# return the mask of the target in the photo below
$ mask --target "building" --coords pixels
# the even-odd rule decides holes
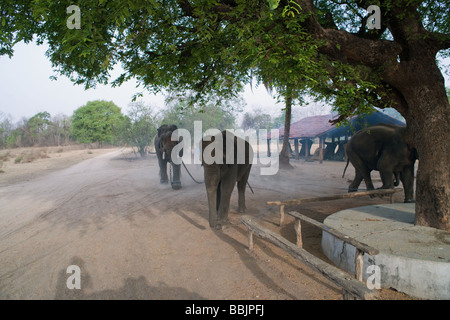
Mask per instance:
[[[333,125],[329,122],[337,117],[331,114],[308,117],[302,119],[296,122],[291,123],[289,139],[294,141],[294,147],[293,156],[296,160],[303,156],[307,160],[318,160],[321,162],[324,160],[339,160],[343,161],[345,158],[344,146],[352,135],[356,132],[364,128],[378,124],[388,124],[392,125],[405,126],[405,123],[389,116],[379,111],[375,111],[370,114],[356,116],[350,119],[348,124],[339,126]],[[312,156],[311,149],[314,139],[319,139],[319,147]],[[283,140],[284,134],[284,127],[279,129],[279,138]]]

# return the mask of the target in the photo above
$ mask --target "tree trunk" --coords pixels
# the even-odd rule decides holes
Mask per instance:
[[[290,153],[289,139],[290,133],[291,113],[292,101],[292,97],[286,97],[285,100],[285,120],[284,131],[283,144],[282,149],[279,155],[279,161],[280,169],[293,169],[292,165],[289,163]]]
[[[402,70],[395,85],[401,92],[408,106],[404,115],[407,123],[409,143],[415,146],[419,157],[419,162],[416,180],[416,195],[415,224],[450,231],[450,169],[448,161],[450,153],[450,106],[445,91],[444,79],[434,60],[434,56],[423,57],[417,61],[410,61],[408,66]]]
[[[450,169],[448,161],[450,153],[450,107],[444,91],[444,86],[438,88],[429,86],[424,86],[409,101],[410,108],[407,117],[407,121],[408,129],[414,136],[415,145],[419,155],[419,163],[416,184],[416,210],[415,225],[427,226],[450,231]]]

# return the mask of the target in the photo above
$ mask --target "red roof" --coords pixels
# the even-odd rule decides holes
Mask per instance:
[[[329,120],[333,119],[333,115],[329,114],[327,115],[321,115],[304,118],[296,122],[291,123],[290,130],[290,138],[312,138],[317,136],[329,130],[333,127]],[[284,125],[279,132],[280,137],[284,136]]]
[[[319,115],[315,116],[307,117],[295,122],[291,123],[290,130],[290,138],[312,138],[317,136],[333,128],[332,124],[328,121],[336,117],[328,113],[328,115]],[[279,138],[281,139],[284,135],[284,125],[279,130]],[[270,140],[270,132],[268,132],[268,137]]]

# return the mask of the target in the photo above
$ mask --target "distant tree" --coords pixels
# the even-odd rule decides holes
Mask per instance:
[[[33,116],[28,120],[24,129],[25,131],[25,138],[26,136],[28,146],[40,145],[44,144],[47,136],[48,130],[50,123],[50,113],[43,111],[45,112],[40,112]]]
[[[188,101],[184,99],[177,99],[174,104],[169,105],[167,109],[163,111],[161,123],[171,123],[175,124],[180,128],[188,130],[192,135],[194,131],[194,121],[202,121],[202,126],[203,130],[214,128],[221,130],[227,129],[231,129],[235,127],[235,119],[236,117],[231,106],[230,106],[229,102],[220,104],[212,102],[202,106],[196,105],[190,105]]]
[[[251,112],[246,112],[243,117],[243,119],[241,125],[242,129],[246,130],[249,129],[254,129],[258,131],[260,129],[264,129],[269,130],[274,127],[273,126],[273,122],[272,117],[268,114],[263,112],[261,108],[257,108],[259,109],[254,110],[250,113]]]
[[[276,128],[282,128],[280,127],[284,126],[285,112],[286,111],[282,110],[279,115],[274,117],[273,120],[273,127]]]
[[[3,112],[0,111],[0,148],[2,148],[2,149],[7,147],[7,139],[13,129],[13,125],[11,121],[10,117],[6,116]]]
[[[88,102],[86,105],[75,110],[72,116],[72,135],[81,143],[92,143],[96,142],[101,143],[108,143],[112,144],[117,142],[119,129],[122,127],[125,120],[120,108],[110,101],[97,100]]]
[[[22,141],[23,131],[19,128],[15,128],[17,129],[13,129],[9,134],[6,139],[6,144],[7,148],[11,148],[22,147]]]
[[[70,143],[71,125],[71,120],[68,116],[63,114],[59,114],[51,118],[50,123],[48,130],[49,138],[49,144],[54,145],[60,146],[61,145],[66,145]]]
[[[137,150],[141,157],[145,157],[156,133],[158,119],[156,114],[151,107],[145,105],[141,102],[136,102],[129,105],[129,110],[125,119],[122,132],[124,140],[127,143]]]

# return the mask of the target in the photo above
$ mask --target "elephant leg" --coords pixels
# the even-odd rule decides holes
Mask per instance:
[[[228,221],[228,214],[230,206],[231,197],[234,186],[234,184],[226,183],[221,182],[221,186],[220,197],[220,201],[217,214],[219,223],[227,223]]]
[[[218,221],[219,225],[224,224],[228,222],[228,213],[229,211],[232,192],[236,183],[236,171],[228,174],[221,180],[220,187],[220,202],[218,205],[218,213],[217,211]]]
[[[374,188],[371,178],[370,174],[371,170],[366,163],[359,155],[355,154],[350,154],[349,157],[352,164],[355,169],[355,178],[349,187],[349,192],[353,192],[357,191],[360,184],[363,179],[366,185],[367,190],[373,190]]]
[[[365,182],[367,191],[368,190],[373,190],[375,189],[373,183],[371,179],[370,170],[365,171],[367,172],[363,172],[363,178]]]
[[[414,166],[406,166],[400,174],[400,178],[402,182],[404,190],[405,197],[404,202],[407,203],[411,203],[415,202],[414,199]]]
[[[394,175],[393,171],[389,170],[381,170],[380,173],[381,178],[382,182],[382,185],[380,189],[392,189],[394,186],[393,175]]]
[[[160,183],[168,183],[169,178],[168,180],[167,169],[167,161],[163,160],[161,160],[159,161],[160,169]]]
[[[208,189],[208,185],[207,187],[207,193],[209,212],[209,224],[211,228],[217,227],[216,226],[216,225],[218,218],[217,214],[220,196],[220,186],[216,185],[214,186],[210,185]]]
[[[363,179],[363,177],[359,172],[359,171],[355,169],[355,177],[351,184],[350,184],[348,188],[348,192],[354,192],[358,191],[358,188],[361,183]]]
[[[398,186],[400,182],[400,174],[402,173],[398,172],[394,172],[394,180],[393,182],[394,186]]]
[[[209,211],[209,224],[211,228],[215,228],[218,218],[217,214],[220,201],[220,171],[215,168],[209,167],[205,167],[204,174],[205,185],[207,194],[208,205]]]
[[[390,151],[388,150],[384,150],[381,155],[377,163],[377,169],[379,170],[381,179],[382,181],[382,187],[379,189],[390,189],[394,187],[393,175],[394,177],[396,176],[395,165],[395,164],[397,160],[392,155]]]
[[[172,164],[173,172],[173,181],[171,181],[171,183],[172,189],[176,190],[181,189],[180,172],[181,166],[179,165]]]
[[[237,184],[238,194],[238,209],[239,213],[244,213],[246,209],[245,200],[245,192],[248,179],[250,172],[250,168],[252,167],[249,167],[245,172]]]

